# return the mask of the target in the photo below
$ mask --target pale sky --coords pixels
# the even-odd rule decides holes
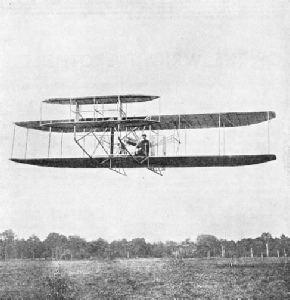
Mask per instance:
[[[288,64],[289,2],[273,0],[252,1],[74,1],[10,1],[0,3],[0,97],[1,105],[0,232],[10,228],[21,238],[35,234],[43,240],[51,231],[69,235],[79,235],[89,240],[101,237],[110,241],[114,239],[144,237],[147,241],[195,239],[197,235],[204,233],[215,235],[219,238],[236,239],[259,236],[263,232],[270,232],[273,236],[290,235],[289,176],[286,169],[289,165],[288,120],[289,69]],[[127,178],[108,170],[92,169],[56,169],[17,164],[9,161],[13,134],[13,121],[39,120],[39,107],[42,100],[55,97],[72,97],[119,94],[144,94],[161,96],[161,114],[200,113],[241,111],[275,111],[278,117],[270,123],[270,152],[277,155],[277,160],[265,164],[233,168],[191,168],[167,169],[162,178],[145,169],[127,171]],[[226,130],[226,154],[267,154],[267,123]],[[187,135],[189,155],[218,155],[218,130],[206,130],[191,130]],[[47,153],[47,134],[31,131],[27,157],[44,157]],[[17,128],[14,157],[23,157],[26,130]],[[45,111],[52,118],[67,118],[62,109],[56,105]],[[58,156],[59,134],[53,137],[52,156]],[[65,137],[68,142],[67,154],[74,145],[71,137]],[[152,113],[156,113],[156,103],[152,103]]]

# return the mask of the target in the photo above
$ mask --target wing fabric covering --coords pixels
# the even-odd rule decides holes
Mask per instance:
[[[153,100],[159,98],[159,96],[139,95],[113,95],[111,96],[93,96],[74,98],[55,98],[49,99],[42,101],[45,103],[54,104],[71,105],[69,104],[74,105],[77,103],[80,105],[106,104],[111,104],[118,103],[119,98],[122,103],[144,102]]]
[[[111,163],[109,157],[81,158],[57,158],[23,159],[10,159],[15,162],[40,166],[48,167],[71,168],[108,168],[112,167],[121,168],[135,168],[158,167],[164,168],[193,167],[224,167],[243,166],[264,163],[269,161],[276,160],[276,156],[271,154],[266,155],[244,155],[222,156],[190,156],[168,157],[151,157],[142,164],[139,164],[136,160],[129,156],[116,156],[111,158]]]
[[[178,128],[183,129],[200,129],[205,128],[228,127],[233,127],[246,126],[263,122],[272,119],[276,117],[275,113],[271,111],[269,112],[237,112],[205,114],[198,114],[176,115],[162,115],[160,118],[160,123],[152,125],[152,129],[157,130],[157,129],[162,130]],[[159,118],[157,115],[151,118],[154,120]]]
[[[159,120],[159,116],[151,116],[147,123],[151,123],[151,129],[154,130],[187,129],[196,129],[224,127],[230,127],[247,126],[252,124],[256,124],[270,120],[276,117],[275,112],[269,111],[271,112],[236,112],[216,114],[186,114],[180,115],[161,115]],[[22,127],[45,131],[49,131],[49,124],[52,124],[51,129],[54,132],[74,132],[74,119],[67,119],[65,120],[47,120],[40,123],[39,121],[17,122],[15,124]],[[93,127],[96,132],[101,132],[110,125],[109,121],[102,118],[97,118],[94,125],[93,118],[80,120],[76,125],[76,131],[81,132],[85,129],[92,130]],[[125,130],[127,127],[138,126],[138,122],[143,126],[146,122],[141,121],[148,118],[144,116],[142,117],[130,118],[121,120],[122,125],[121,130]],[[136,120],[135,125],[133,120]],[[112,121],[112,126],[115,124]]]

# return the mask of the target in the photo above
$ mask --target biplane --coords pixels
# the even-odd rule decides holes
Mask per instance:
[[[15,122],[16,126],[24,127],[28,130],[33,129],[48,132],[49,136],[48,151],[48,157],[42,158],[26,159],[26,149],[24,158],[12,158],[13,152],[15,132],[15,126],[14,130],[11,159],[14,162],[47,167],[70,168],[107,168],[121,174],[126,175],[125,168],[145,168],[159,175],[167,168],[202,167],[222,167],[243,166],[268,162],[276,159],[275,154],[245,155],[218,155],[202,156],[178,155],[178,148],[172,156],[167,154],[167,143],[177,143],[177,148],[181,142],[180,131],[185,130],[211,128],[219,128],[243,126],[269,121],[277,116],[272,111],[252,112],[236,112],[201,114],[188,114],[166,115],[157,114],[153,115],[130,116],[127,112],[127,105],[155,100],[160,101],[159,96],[139,95],[114,95],[112,96],[103,96],[72,98],[55,98],[46,100],[42,103],[65,105],[69,106],[70,119],[57,120],[42,120],[42,113],[39,121]],[[69,158],[62,157],[54,158],[49,157],[50,142],[52,132],[61,133],[61,149],[63,134],[71,133],[76,144],[83,153],[83,157]],[[144,140],[147,133],[149,140],[148,150],[142,153],[136,151],[142,142],[142,134]],[[88,137],[93,138],[95,144],[89,149],[85,142]],[[164,136],[163,131],[173,132],[168,136]]]

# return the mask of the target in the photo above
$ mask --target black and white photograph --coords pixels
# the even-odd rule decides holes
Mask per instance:
[[[0,0],[0,7],[0,244],[0,299],[290,299],[290,57],[290,0],[284,0],[97,0],[47,0]]]

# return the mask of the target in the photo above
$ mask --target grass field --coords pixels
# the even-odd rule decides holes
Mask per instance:
[[[229,259],[187,259],[179,261],[168,259],[137,259],[106,261],[12,261],[0,262],[0,299],[288,299],[287,295],[290,290],[290,271],[283,261],[275,258],[263,259],[241,259],[234,262],[231,267]]]

